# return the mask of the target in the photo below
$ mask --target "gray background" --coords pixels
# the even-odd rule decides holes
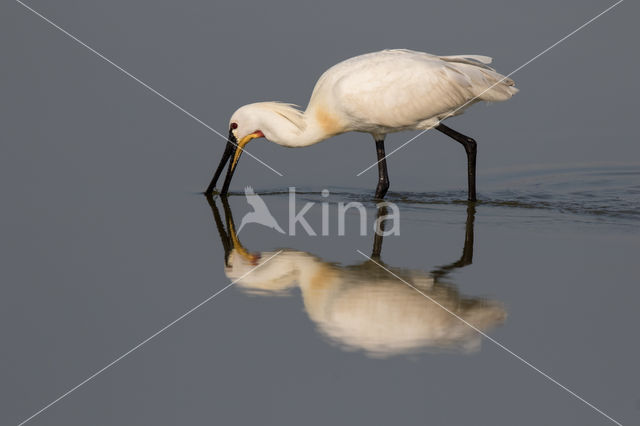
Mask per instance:
[[[196,193],[205,188],[225,142],[16,3],[0,3],[0,121],[2,128],[0,155],[1,226],[0,319],[1,351],[0,424],[16,424],[229,282],[222,271],[222,252],[206,201]],[[476,355],[431,354],[380,361],[345,352],[321,338],[302,310],[298,293],[288,298],[251,298],[234,288],[37,418],[33,425],[186,424],[608,424],[605,419],[486,341]],[[225,134],[230,113],[241,104],[261,100],[280,100],[305,105],[318,75],[346,57],[379,49],[402,47],[443,54],[475,53],[493,56],[497,70],[508,73],[612,3],[599,1],[570,2],[300,2],[30,1],[32,7]],[[462,293],[504,301],[511,316],[495,336],[623,423],[633,425],[640,415],[637,360],[637,227],[549,212],[484,207],[478,210],[475,264],[453,278]],[[636,140],[638,5],[628,1],[513,76],[522,92],[507,103],[474,107],[448,124],[479,141],[479,194],[493,173],[554,165],[636,163],[640,149]],[[347,134],[306,149],[285,149],[262,140],[249,145],[249,150],[285,174],[282,178],[245,156],[232,185],[237,190],[249,184],[260,189],[347,187],[373,191],[375,172],[354,176],[376,159],[369,135]],[[394,266],[429,270],[459,257],[464,231],[464,205],[410,207],[405,216],[403,238],[385,242],[385,261]],[[389,159],[392,190],[440,191],[464,188],[464,155],[458,144],[430,131]],[[361,262],[355,248],[368,252],[371,240],[353,235],[341,239],[284,238],[258,228],[242,238],[255,251],[288,245],[346,265]],[[389,150],[411,137],[409,133],[389,136]],[[237,221],[248,208],[239,197],[234,210]],[[285,200],[275,197],[273,210],[285,211]]]
[[[305,106],[316,80],[325,69],[350,56],[386,48],[409,48],[444,54],[480,53],[495,57],[494,66],[503,73],[510,72],[611,4],[605,1],[561,2],[330,2],[163,2],[37,2],[29,3],[46,16],[226,135],[228,120],[234,110],[245,103],[263,100],[281,100]],[[176,110],[14,2],[4,2],[1,16],[3,32],[2,110],[5,138],[12,141],[2,161],[16,161],[12,147],[29,144],[33,147],[31,158],[42,156],[64,168],[58,157],[72,150],[89,150],[106,166],[126,159],[147,176],[139,184],[147,190],[156,183],[193,191],[203,190],[224,147],[224,140]],[[635,19],[638,6],[629,0],[513,76],[522,92],[506,104],[478,105],[463,116],[450,120],[450,125],[479,140],[479,178],[494,168],[538,164],[637,160],[640,146],[632,141],[638,90]],[[368,134],[346,134],[307,149],[285,149],[262,140],[251,144],[249,150],[286,175],[281,177],[246,157],[233,182],[236,189],[248,184],[270,187],[334,185],[374,189],[375,169],[360,177],[353,176],[375,161],[375,150]],[[389,159],[392,189],[417,190],[464,186],[464,154],[459,145],[431,131]],[[410,137],[408,133],[389,136],[388,151]],[[141,162],[131,157],[133,146],[147,154]],[[95,170],[96,164],[73,165]]]

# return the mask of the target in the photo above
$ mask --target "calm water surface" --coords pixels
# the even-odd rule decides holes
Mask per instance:
[[[297,209],[312,201],[307,220],[319,233],[323,219],[322,202],[327,203],[329,236],[308,236],[300,226],[293,237],[253,223],[235,230],[250,208],[243,196],[230,196],[228,204],[217,198],[211,204],[201,195],[177,191],[142,193],[117,183],[99,196],[80,192],[73,186],[48,194],[11,191],[3,216],[1,328],[3,339],[0,372],[1,424],[16,424],[235,279],[236,284],[33,420],[33,425],[192,424],[343,424],[604,425],[612,423],[468,326],[472,324],[624,424],[636,424],[640,418],[639,325],[640,167],[594,165],[495,173],[482,181],[479,204],[468,206],[461,191],[430,193],[390,192],[388,199],[400,206],[400,234],[377,238],[370,232],[378,212],[366,191],[335,188],[326,199],[315,188],[305,188],[296,197]],[[277,221],[286,229],[290,197],[284,190],[256,187]],[[360,236],[358,212],[351,210],[346,217],[346,236],[337,236],[337,202],[362,201],[367,205],[367,235]]]

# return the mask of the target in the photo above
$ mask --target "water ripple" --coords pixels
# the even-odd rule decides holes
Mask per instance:
[[[494,176],[481,182],[477,206],[488,206],[527,209],[551,210],[564,213],[595,217],[630,220],[635,222],[640,220],[640,165],[629,165],[627,166],[607,166],[573,167],[537,170],[528,170],[522,173],[512,172]],[[454,190],[453,191],[419,192],[390,191],[385,200],[406,206],[466,204],[466,190]],[[368,204],[373,203],[371,191],[361,189],[341,188],[332,188],[330,201],[356,201]],[[296,195],[298,199],[319,202],[328,201],[321,197],[319,190],[303,189],[298,188]],[[257,191],[261,196],[287,196],[289,191],[275,190]]]

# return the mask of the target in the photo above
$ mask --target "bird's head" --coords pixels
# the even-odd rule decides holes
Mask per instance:
[[[229,121],[229,133],[227,146],[209,188],[212,189],[225,166],[229,161],[229,166],[221,194],[226,194],[232,177],[238,163],[241,154],[245,146],[254,139],[264,137],[279,144],[285,131],[295,135],[303,129],[305,124],[302,113],[291,105],[277,102],[260,102],[242,106],[234,112]]]
[[[261,109],[256,107],[256,104],[250,104],[242,107],[235,111],[229,122],[229,140],[236,145],[236,149],[230,164],[231,170],[235,169],[241,153],[245,145],[254,139],[266,136],[261,129],[265,123],[264,114]]]
[[[225,165],[229,162],[227,173],[222,189],[221,194],[226,194],[231,180],[244,147],[248,143],[255,138],[264,137],[264,133],[260,129],[260,125],[262,118],[254,104],[250,104],[242,107],[235,111],[229,122],[229,131],[227,144],[218,167],[207,192],[211,191],[215,185]]]

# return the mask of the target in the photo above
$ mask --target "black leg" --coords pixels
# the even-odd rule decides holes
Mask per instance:
[[[389,187],[389,180],[387,170],[386,159],[384,145],[384,138],[375,141],[378,161],[378,168],[379,176],[375,196],[376,199],[383,199]]]
[[[211,195],[207,195],[206,198],[209,204],[213,214],[214,218],[219,234],[223,246],[224,254],[224,262],[227,267],[228,265],[228,259],[233,248],[231,236],[227,234],[225,226],[222,220],[218,209],[215,201]],[[224,208],[225,208],[225,218],[227,217],[228,203],[228,199],[224,196],[220,196],[221,200]]]
[[[453,270],[467,266],[472,264],[473,258],[474,234],[475,208],[475,204],[470,202],[467,207],[467,214],[465,230],[465,239],[462,254],[459,260],[448,265],[442,266],[431,272],[432,277],[437,281],[445,276]]]
[[[460,133],[452,129],[441,123],[437,126],[435,128],[463,145],[467,155],[468,163],[468,200],[476,202],[476,166],[477,144],[475,140]]]
[[[380,218],[387,215],[387,208],[384,202],[377,205],[377,212],[376,223],[379,223],[379,229],[376,229],[374,233],[374,240],[371,258],[375,260],[380,260],[382,246],[383,240],[383,235],[385,228],[385,221],[380,221]]]

